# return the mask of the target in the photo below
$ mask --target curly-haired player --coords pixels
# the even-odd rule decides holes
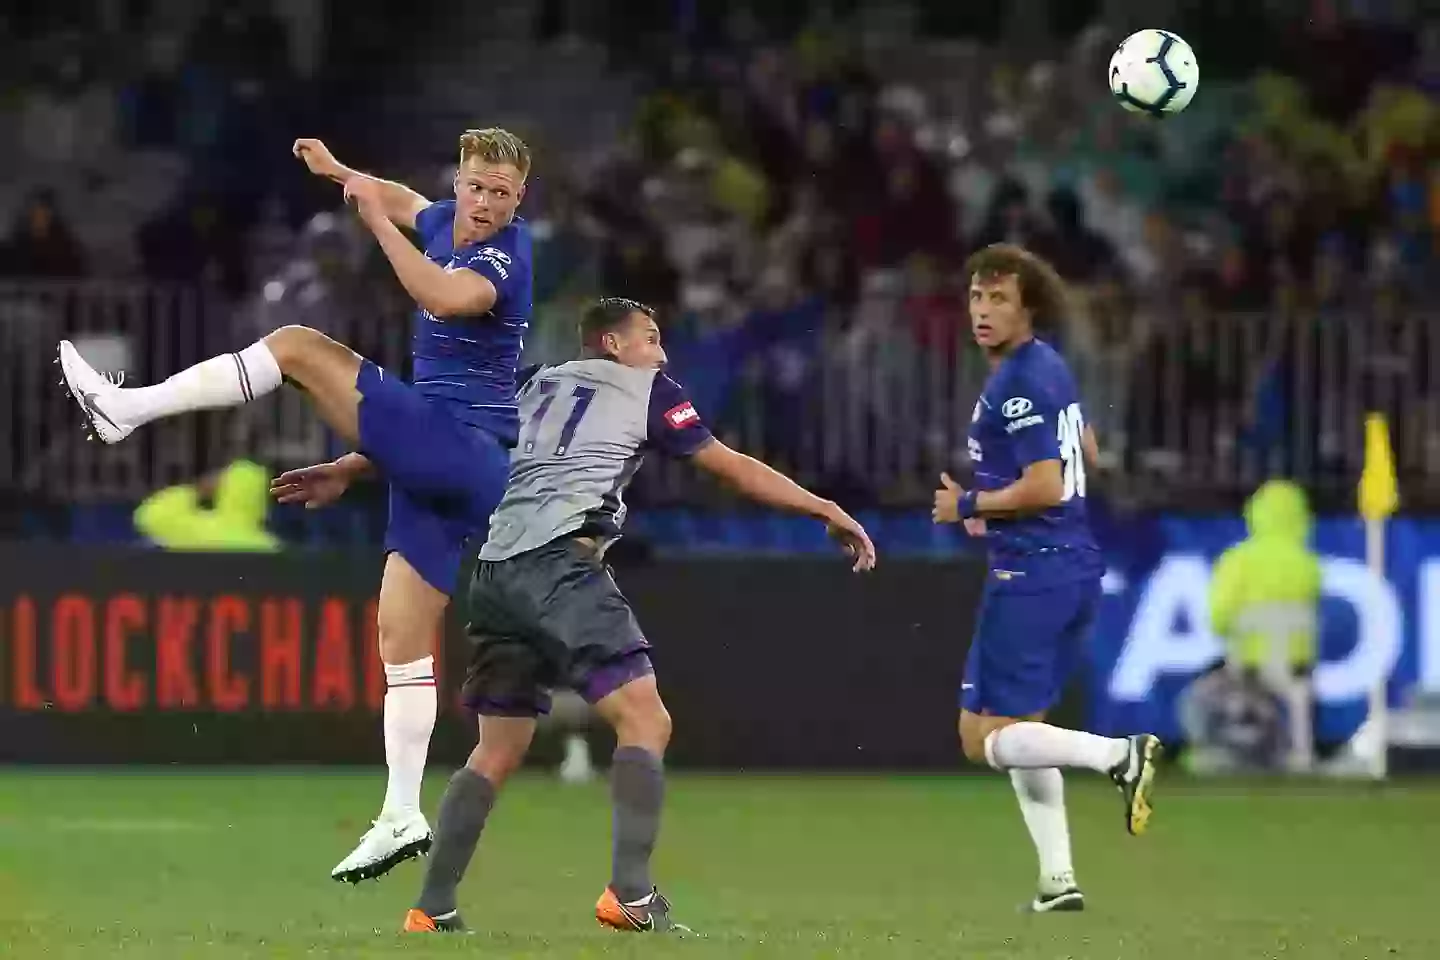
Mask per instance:
[[[1045,719],[1080,660],[1100,601],[1103,562],[1086,517],[1086,461],[1096,460],[1096,440],[1084,417],[1074,378],[1060,354],[1033,334],[1036,323],[1060,323],[1066,307],[1065,286],[1051,266],[1025,249],[999,243],[976,252],[966,264],[972,332],[989,359],[991,373],[972,415],[967,444],[975,472],[975,489],[965,490],[944,474],[934,498],[934,521],[963,524],[968,533],[987,540],[991,564],[960,696],[959,734],[967,758],[1009,772],[1040,861],[1039,891],[1030,907],[1037,912],[1083,909],[1083,897],[1075,882],[1060,767],[1087,768],[1110,776],[1123,793],[1127,829],[1137,835],[1147,827],[1159,740],[1149,735],[1115,739],[1049,725]]]

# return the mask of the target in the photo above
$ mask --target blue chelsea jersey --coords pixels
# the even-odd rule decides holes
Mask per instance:
[[[436,318],[423,308],[417,309],[412,332],[413,386],[430,401],[446,405],[459,420],[494,432],[513,446],[518,428],[515,375],[532,311],[532,245],[528,224],[518,217],[489,239],[457,248],[453,244],[454,200],[445,200],[430,205],[417,216],[416,228],[428,259],[450,270],[470,269],[489,279],[498,294],[493,308],[485,316]]]
[[[1083,452],[1084,416],[1075,380],[1063,358],[1047,343],[1033,339],[1017,348],[992,372],[973,411],[968,437],[969,454],[974,468],[976,490],[999,490],[1017,481],[1026,467],[1042,460],[1060,460],[1064,484],[1062,502],[1042,513],[1014,519],[986,518],[992,586],[1018,590],[1039,589],[1098,576],[1104,571],[1100,552],[1089,527],[1086,509],[1087,478]]]

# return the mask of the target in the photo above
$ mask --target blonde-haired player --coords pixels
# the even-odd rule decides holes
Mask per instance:
[[[460,137],[454,199],[433,202],[401,184],[366,175],[340,163],[320,139],[298,139],[292,149],[314,174],[336,181],[380,245],[398,278],[417,304],[412,332],[413,382],[409,384],[313,328],[286,326],[241,350],[209,359],[152,386],[123,389],[89,366],[68,341],[58,347],[66,384],[102,441],[115,444],[146,422],[190,411],[237,406],[277,389],[286,379],[309,396],[319,415],[355,449],[333,462],[284,473],[271,488],[280,501],[319,507],[335,501],[355,479],[373,472],[389,484],[389,522],[378,608],[379,653],[385,665],[384,738],[389,777],[381,813],[354,851],[332,870],[333,879],[352,882],[380,876],[401,861],[429,851],[433,834],[420,809],[420,788],[437,711],[433,646],[458,575],[466,539],[483,533],[504,489],[516,432],[515,373],[532,306],[530,233],[515,211],[523,196],[532,158],[523,140],[503,129],[468,130]],[[424,249],[419,251],[402,229],[417,233]]]

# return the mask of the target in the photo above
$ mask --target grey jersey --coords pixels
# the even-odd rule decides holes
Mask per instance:
[[[649,448],[674,456],[689,456],[712,437],[681,387],[659,370],[627,367],[608,359],[587,359],[539,369],[521,388],[518,398],[521,436],[512,454],[506,493],[491,518],[488,538],[479,555],[483,561],[498,561],[532,550],[565,535],[615,536],[625,520],[624,493]]]

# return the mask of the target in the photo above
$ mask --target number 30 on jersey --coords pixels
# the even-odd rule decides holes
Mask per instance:
[[[1079,403],[1072,403],[1062,410],[1058,419],[1057,436],[1063,473],[1063,487],[1062,502],[1067,502],[1077,496],[1084,499],[1086,495],[1086,480],[1083,448],[1084,422]]]

